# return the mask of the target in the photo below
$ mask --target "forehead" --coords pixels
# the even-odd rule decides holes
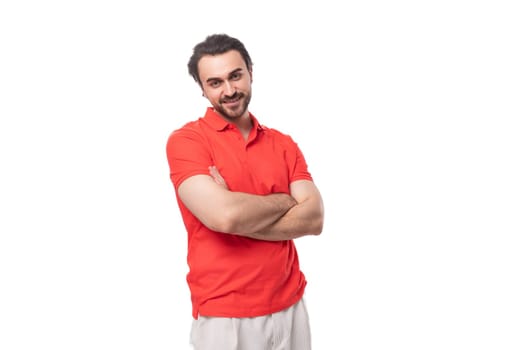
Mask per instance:
[[[222,78],[226,79],[229,74],[233,71],[240,68],[243,69],[247,69],[246,65],[240,53],[234,49],[225,53],[216,55],[206,55],[201,58],[198,63],[198,67],[200,79],[203,82],[211,78]]]

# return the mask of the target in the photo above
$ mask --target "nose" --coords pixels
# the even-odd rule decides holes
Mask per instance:
[[[224,94],[227,96],[231,96],[236,93],[234,92],[236,91],[235,89],[230,82],[226,82],[224,86]]]

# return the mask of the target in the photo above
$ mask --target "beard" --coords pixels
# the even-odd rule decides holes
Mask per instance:
[[[232,121],[239,118],[243,116],[247,110],[251,99],[251,92],[241,93],[238,92],[230,97],[221,100],[218,104],[213,106],[215,110],[221,114],[225,118]],[[240,104],[234,108],[230,108],[223,105],[223,102],[233,100],[238,98],[240,100]]]

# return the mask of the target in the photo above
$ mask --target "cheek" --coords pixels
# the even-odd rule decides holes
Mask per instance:
[[[251,78],[249,79],[244,80],[241,86],[243,90],[247,91],[251,89]]]

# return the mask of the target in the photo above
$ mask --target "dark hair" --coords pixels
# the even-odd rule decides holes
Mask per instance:
[[[252,62],[248,52],[241,41],[225,34],[214,34],[206,37],[206,39],[196,45],[193,49],[193,53],[188,63],[188,72],[198,84],[202,86],[199,78],[198,65],[199,60],[204,56],[209,55],[216,55],[225,53],[232,50],[236,50],[240,53],[246,64],[248,69],[251,70],[252,66]]]

